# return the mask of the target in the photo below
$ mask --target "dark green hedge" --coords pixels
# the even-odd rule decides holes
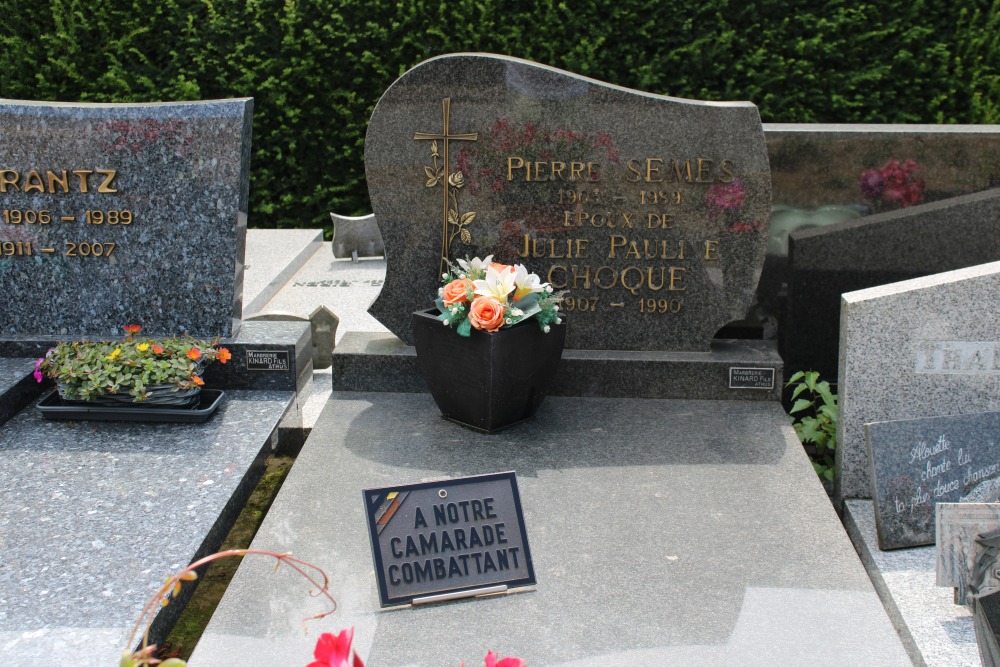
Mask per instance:
[[[457,51],[482,51],[514,55],[633,88],[684,97],[713,100],[748,99],[757,103],[766,122],[1000,123],[1000,0],[961,0],[955,3],[891,0],[861,4],[847,1],[623,0],[595,3],[510,0],[415,0],[411,2],[312,0],[50,0],[0,11],[0,97],[71,101],[144,101],[253,96],[255,100],[251,225],[265,227],[327,226],[329,211],[355,215],[369,211],[363,171],[363,139],[368,116],[383,90],[411,66],[430,56]]]

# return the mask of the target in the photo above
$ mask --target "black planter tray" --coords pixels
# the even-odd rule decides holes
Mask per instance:
[[[44,418],[59,420],[86,420],[178,423],[201,423],[207,421],[217,410],[224,395],[222,390],[202,389],[200,396],[200,402],[193,408],[129,406],[122,407],[110,406],[91,406],[84,403],[71,403],[63,401],[56,390],[51,391],[38,401],[37,408]]]

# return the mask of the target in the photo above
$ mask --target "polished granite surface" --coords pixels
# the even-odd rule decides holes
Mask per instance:
[[[254,547],[288,551],[329,571],[338,611],[302,630],[302,619],[327,609],[295,574],[264,560],[245,560],[192,657],[191,666],[296,664],[308,662],[318,634],[354,625],[356,646],[370,665],[435,667],[479,663],[487,649],[521,657],[531,666],[772,664],[851,665],[909,665],[909,659],[852,546],[778,403],[548,397],[534,420],[492,435],[477,434],[441,419],[430,397],[424,394],[334,392],[253,543]],[[362,489],[507,470],[516,470],[538,582],[533,588],[499,597],[395,610],[380,610],[361,493]]]
[[[294,392],[228,391],[218,412],[204,424],[155,424],[46,421],[30,406],[0,428],[0,651],[5,665],[34,666],[45,664],[116,665],[132,626],[146,601],[165,578],[198,557],[216,550],[258,479],[279,421],[293,400]],[[182,606],[170,604],[161,614],[164,623]]]

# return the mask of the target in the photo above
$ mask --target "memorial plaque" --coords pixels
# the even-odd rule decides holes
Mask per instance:
[[[769,390],[774,388],[775,369],[771,368],[730,367],[729,372],[729,389],[760,389]]]
[[[996,502],[1000,475],[1000,412],[973,414],[872,423],[864,426],[866,444],[872,464],[871,475],[879,548],[890,549],[935,543],[935,504],[947,502]]]
[[[287,351],[281,350],[247,350],[247,370],[252,371],[285,371],[289,370],[289,356]]]
[[[365,167],[373,209],[384,242],[387,264],[386,285],[369,311],[394,333],[411,345],[410,313],[428,307],[448,259],[492,255],[496,262],[523,264],[557,289],[569,291],[563,308],[574,315],[565,343],[569,348],[641,350],[708,350],[713,335],[726,324],[746,316],[763,263],[770,216],[770,182],[764,138],[757,108],[748,102],[698,102],[633,91],[514,58],[464,53],[431,59],[408,71],[387,90],[374,110],[366,137]]]
[[[535,578],[514,472],[501,473],[363,491],[382,607],[421,602],[432,596],[458,596],[503,587],[534,585]]]
[[[154,104],[78,104],[0,100],[0,333],[1,337],[122,335],[125,324],[141,324],[145,335],[229,336],[240,326],[246,228],[252,99]]]

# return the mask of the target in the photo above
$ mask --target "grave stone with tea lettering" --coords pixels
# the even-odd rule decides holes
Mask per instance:
[[[386,282],[372,311],[395,335],[345,336],[334,354],[334,391],[255,539],[255,545],[287,550],[336,571],[334,594],[342,602],[326,621],[333,628],[353,626],[355,646],[369,664],[433,666],[478,660],[490,649],[536,664],[909,664],[908,659],[777,399],[781,368],[772,348],[709,343],[716,330],[747,310],[763,251],[767,185],[756,110],[750,104],[704,104],[639,93],[511,58],[466,53],[429,60],[403,75],[378,104],[366,142],[368,183],[386,247]],[[467,254],[523,263],[558,286],[578,275],[566,324],[580,350],[566,349],[556,379],[572,367],[562,393],[545,399],[534,418],[490,435],[443,420],[431,397],[413,382],[413,351],[403,344],[411,313],[432,306],[443,258]],[[366,510],[426,538],[403,548],[382,550],[390,585],[431,584],[420,591],[464,589],[481,546],[470,543],[437,555],[429,535],[465,529],[446,522],[424,527],[409,501],[370,490],[430,489],[443,501],[450,489],[430,483],[514,470],[537,585],[531,590],[381,613]],[[243,563],[190,660],[192,667],[239,660],[248,665],[280,664],[310,655],[314,643],[293,620],[326,611],[260,562]],[[691,400],[700,391],[722,400]],[[822,634],[811,621],[818,615],[825,620]],[[346,355],[365,362],[337,364]]]
[[[872,489],[868,455],[865,449],[863,424],[874,422],[1000,410],[1000,394],[997,390],[1000,379],[1000,326],[994,306],[1000,283],[1000,262],[992,263],[843,294],[841,330],[837,464],[837,493],[840,498],[870,498]]]
[[[263,470],[265,457],[299,418],[296,391],[311,368],[308,325],[284,323],[240,323],[250,148],[251,99],[205,102],[115,105],[0,101],[0,387],[0,453],[0,531],[4,536],[4,574],[0,579],[0,642],[8,664],[73,663],[83,659],[106,665],[118,660],[146,599],[173,569],[217,549]],[[202,424],[78,423],[47,421],[34,408],[19,409],[43,387],[34,380],[34,360],[59,341],[122,337],[125,324],[137,324],[151,337],[186,334],[221,341],[233,354],[228,363],[211,366],[204,376],[206,387],[226,393],[214,415]],[[190,594],[188,590],[156,616],[152,640],[164,638]],[[276,368],[254,370],[248,360],[260,354],[277,357]],[[185,416],[158,413],[155,419],[184,420]]]

